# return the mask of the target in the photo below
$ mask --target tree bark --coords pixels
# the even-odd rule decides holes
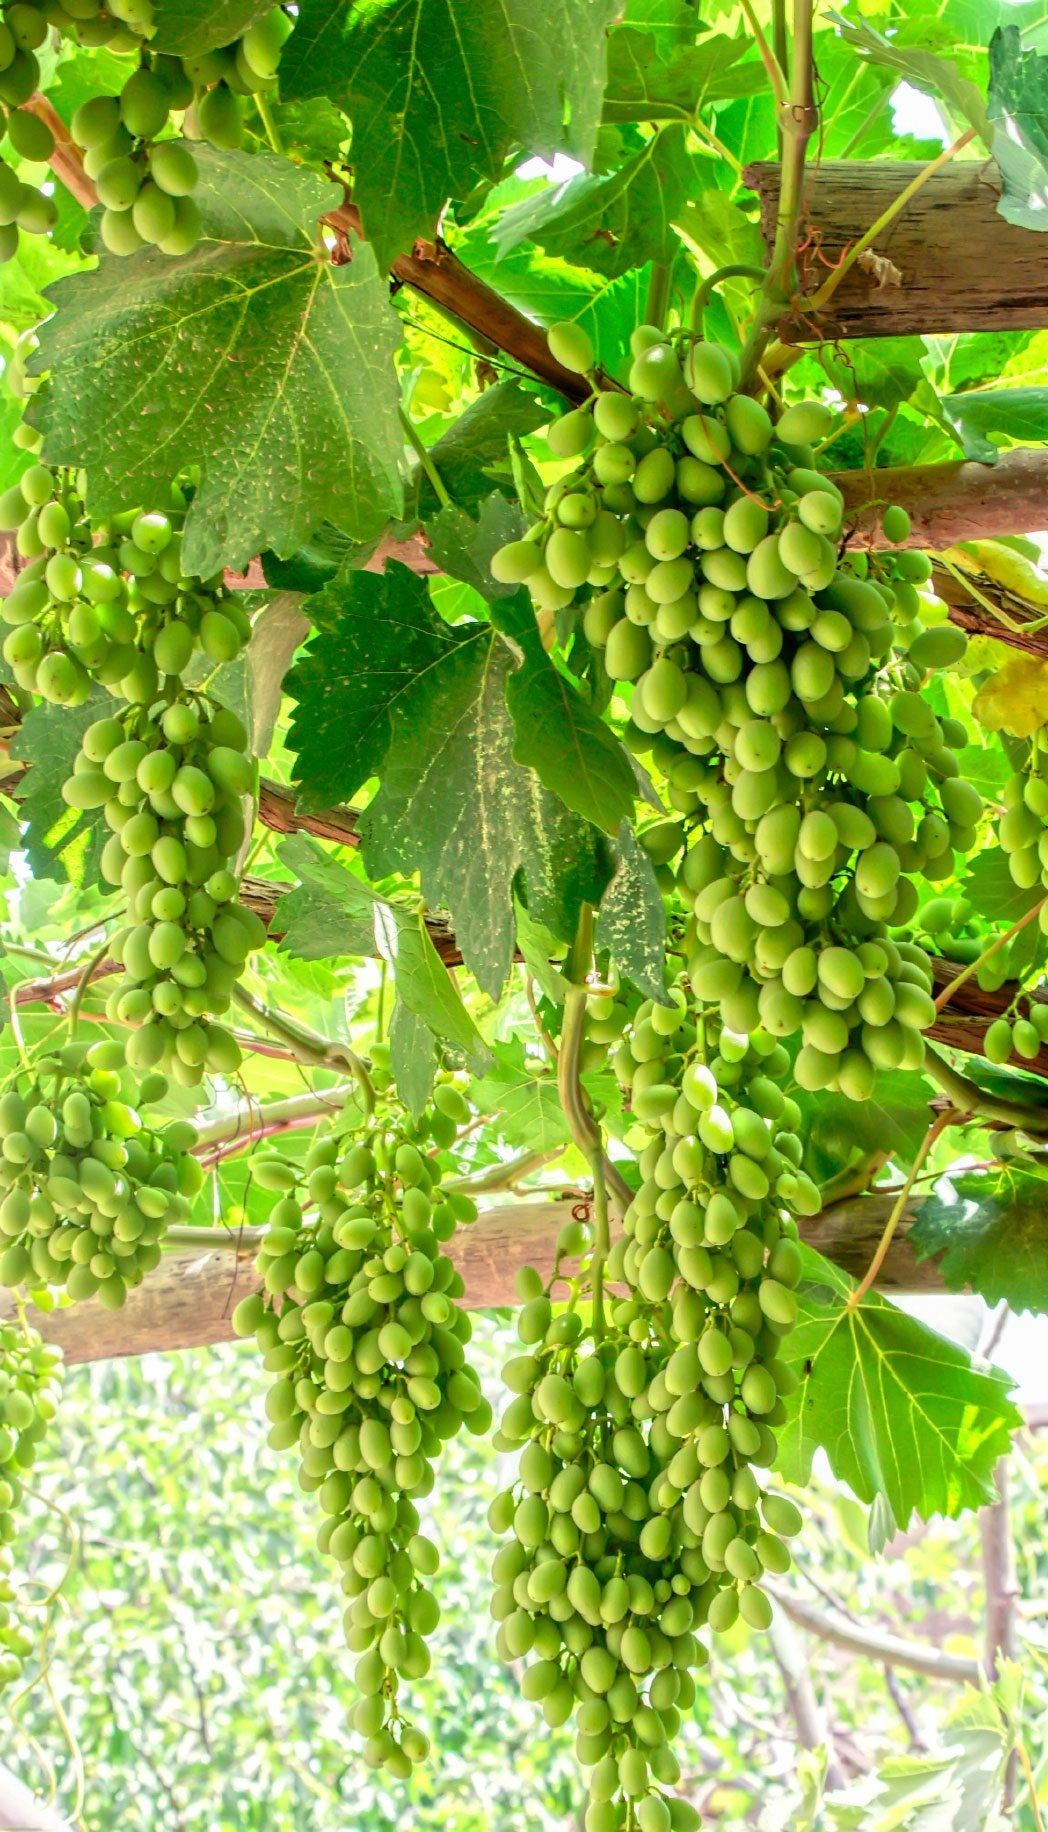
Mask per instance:
[[[978,1685],[981,1672],[979,1662],[974,1658],[942,1651],[934,1646],[916,1643],[864,1623],[857,1623],[827,1607],[817,1605],[767,1579],[764,1587],[795,1624],[805,1628],[823,1640],[876,1662],[905,1668],[948,1683]]]
[[[1018,449],[1003,454],[994,466],[965,461],[917,467],[835,473],[834,482],[841,488],[853,527],[848,545],[864,549],[887,546],[880,528],[880,511],[887,502],[899,503],[911,516],[911,530],[904,545],[927,551],[945,550],[967,540],[1030,532],[1043,526],[1048,515],[1048,451]],[[984,613],[979,629],[1007,641],[1006,629]],[[969,617],[977,607],[971,599]]]
[[[846,1777],[837,1756],[828,1718],[815,1693],[807,1650],[801,1638],[794,1630],[784,1608],[774,1614],[769,1631],[770,1646],[782,1677],[788,1706],[802,1747],[809,1750],[825,1749],[826,1755],[826,1785],[829,1792],[844,1787]]]
[[[928,181],[875,241],[870,259],[850,269],[819,325],[798,313],[779,324],[779,336],[792,343],[826,335],[847,337],[1036,328],[1048,325],[1048,240],[1008,223],[997,211],[1001,179],[992,161],[957,160]],[[922,162],[827,161],[807,174],[801,262],[806,291],[813,292],[846,250],[859,239],[924,168]],[[762,231],[770,250],[774,238],[781,168],[758,162],[746,168],[745,181],[759,193]]]
[[[228,1246],[215,1247],[211,1230],[206,1230],[199,1247],[182,1244],[166,1252],[158,1269],[130,1293],[122,1310],[105,1310],[95,1298],[33,1318],[43,1335],[61,1346],[71,1364],[209,1344],[233,1339],[232,1312],[239,1300],[259,1286],[252,1262],[257,1236],[249,1236],[237,1249],[237,1235],[231,1230]],[[472,1310],[516,1306],[515,1277],[522,1265],[535,1265],[545,1278],[552,1274],[556,1237],[580,1196],[548,1200],[523,1198],[486,1207],[473,1225],[459,1230],[449,1247],[465,1283],[464,1303]],[[891,1207],[891,1198],[867,1197],[839,1203],[801,1224],[803,1239],[857,1277],[864,1273]],[[878,1289],[890,1293],[940,1292],[942,1281],[933,1262],[918,1262],[907,1237],[920,1209],[916,1201],[900,1225],[878,1281]],[[12,1293],[0,1290],[0,1318],[14,1313]]]

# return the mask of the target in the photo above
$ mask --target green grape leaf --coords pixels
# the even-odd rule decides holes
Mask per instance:
[[[494,484],[506,486],[511,482],[509,439],[520,439],[550,419],[555,411],[514,381],[506,381],[486,390],[472,402],[430,449],[430,456],[437,472],[456,506],[475,511],[491,493]],[[426,515],[438,506],[436,496],[427,478],[420,476],[420,513]]]
[[[914,335],[828,342],[819,349],[818,360],[832,384],[848,403],[860,403],[868,407],[893,408],[910,399],[921,378],[921,363],[925,353],[922,339]]]
[[[108,833],[100,811],[76,812],[61,797],[61,786],[71,775],[84,730],[95,720],[112,714],[112,699],[99,689],[81,707],[69,708],[43,701],[30,708],[10,746],[10,757],[29,766],[18,787],[19,813],[24,826],[23,843],[33,876],[88,885],[100,884],[99,861]]]
[[[761,90],[767,80],[749,34],[733,38],[712,32],[693,43],[678,46],[666,60],[660,59],[651,32],[626,24],[610,34],[608,54],[608,76],[603,113],[606,123],[673,121],[689,124],[704,105],[728,98],[751,95]]]
[[[294,654],[309,632],[309,622],[300,609],[301,597],[297,592],[274,593],[254,622],[246,653],[250,705],[249,748],[257,758],[264,759],[269,751],[281,707],[283,684]]]
[[[978,854],[969,865],[961,887],[961,894],[968,899],[983,921],[990,926],[1010,926],[1042,899],[1045,889],[1039,884],[1031,888],[1022,888],[1016,885],[1009,872],[1007,855],[999,845]]]
[[[463,633],[443,622],[434,609],[424,581],[399,564],[391,564],[383,574],[363,572],[350,565],[302,607],[317,631],[289,676],[286,687],[295,703],[287,743],[297,760],[296,773],[305,803],[320,807],[355,793],[380,768],[390,742],[393,716],[411,687],[464,641]]]
[[[492,580],[490,569],[491,556],[499,547],[522,536],[525,524],[518,505],[495,490],[483,502],[475,515],[455,501],[428,518],[426,528],[429,551],[434,561],[444,573],[471,586],[481,596],[494,598],[512,595],[518,588]]]
[[[282,950],[305,959],[379,955],[392,968],[397,994],[410,1016],[424,1023],[428,1030],[461,1049],[478,1072],[489,1061],[487,1048],[463,1003],[453,979],[438,954],[420,912],[388,903],[360,878],[304,835],[296,835],[280,846],[278,858],[299,882],[281,901]]]
[[[955,115],[974,127],[987,147],[991,144],[992,134],[984,99],[977,85],[963,74],[957,58],[930,50],[921,40],[926,35],[922,21],[917,18],[889,39],[865,21],[850,21],[837,13],[829,13],[829,18],[845,45],[853,47],[872,62],[896,72],[920,90],[940,96]]]
[[[679,246],[672,227],[695,186],[695,161],[688,150],[685,129],[674,125],[661,129],[635,153],[608,173],[575,176],[511,208],[497,222],[494,233],[500,255],[524,241],[536,241],[548,255],[560,256],[612,278],[647,261],[671,262]]]
[[[410,1010],[399,995],[395,1002],[388,1035],[391,1065],[399,1097],[416,1120],[426,1105],[432,1092],[437,1065],[434,1035],[423,1018]]]
[[[615,869],[599,906],[595,935],[597,948],[607,948],[614,965],[647,997],[662,1001],[666,995],[665,972],[666,914],[662,896],[650,860],[637,841],[631,824],[624,820],[617,836]]]
[[[605,33],[615,14],[615,0],[404,0],[368,0],[349,8],[337,0],[304,0],[281,66],[281,92],[289,100],[325,95],[349,113],[353,122],[354,196],[382,267],[433,230],[448,197],[463,198],[477,185],[497,178],[512,150],[550,156],[560,150],[587,164],[593,155],[605,78]]]
[[[272,10],[269,0],[201,0],[152,0],[149,48],[189,59],[208,51],[233,43],[253,24]]]
[[[556,1079],[545,1059],[528,1055],[521,1038],[495,1043],[491,1066],[470,1092],[481,1111],[491,1116],[496,1129],[517,1146],[548,1154],[567,1148],[572,1142],[557,1090]],[[596,1110],[601,1111],[621,1105],[615,1077],[605,1070],[583,1073],[581,1080]]]
[[[834,1474],[864,1503],[878,1498],[901,1530],[915,1514],[924,1521],[939,1513],[951,1517],[993,1498],[993,1470],[1023,1418],[1009,1397],[1010,1381],[1002,1372],[976,1370],[968,1354],[873,1292],[852,1308],[847,1305],[855,1283],[840,1269],[810,1249],[802,1248],[806,1276],[798,1291],[800,1319],[782,1347],[799,1378],[798,1390],[785,1401],[788,1416],[780,1434],[779,1469],[788,1481],[807,1483],[816,1449],[825,1450]]]
[[[369,870],[379,877],[418,870],[427,903],[448,908],[465,962],[486,992],[497,998],[509,971],[514,946],[513,889],[519,872],[529,912],[561,936],[572,934],[582,900],[597,902],[605,878],[592,831],[544,788],[537,776],[514,760],[515,733],[505,693],[518,658],[491,626],[470,623],[455,630],[459,640],[409,683],[392,712],[393,737],[376,796],[361,819],[361,831]]]
[[[86,468],[90,512],[101,518],[149,499],[185,467],[200,466],[200,483],[187,515],[183,550],[187,569],[206,576],[227,566],[241,571],[263,547],[289,556],[326,516],[359,540],[378,532],[402,507],[399,395],[392,359],[401,331],[368,249],[360,246],[348,264],[332,266],[316,233],[317,218],[338,196],[326,182],[273,156],[198,149],[203,237],[195,250],[175,263],[155,249],[127,259],[105,256],[96,270],[72,275],[47,290],[56,311],[42,326],[34,367],[50,372],[48,386],[34,398],[30,416],[43,433],[46,460]]]
[[[814,1093],[793,1085],[790,1091],[802,1112],[801,1135],[805,1142],[805,1167],[816,1181],[822,1181],[846,1164],[854,1147],[862,1156],[881,1151],[901,1165],[911,1164],[927,1131],[930,1118],[929,1105],[935,1094],[934,1086],[921,1075],[901,1070],[877,1071],[873,1092],[868,1101],[856,1102],[839,1093],[824,1090]]]
[[[942,396],[942,408],[967,457],[988,464],[995,464],[1001,442],[1043,444],[1048,423],[1048,388],[1033,386],[958,393]]]
[[[989,46],[990,67],[988,108],[992,129],[992,148],[1004,184],[998,210],[1007,220],[1029,230],[1048,231],[1048,56],[1024,48],[1018,24],[997,27]]]
[[[620,741],[584,698],[579,685],[551,661],[542,644],[529,600],[519,592],[511,603],[497,608],[494,620],[520,657],[520,666],[507,680],[506,695],[515,730],[514,759],[534,770],[543,784],[583,819],[613,835],[632,813],[637,795],[637,782],[630,758]]]
[[[919,1260],[936,1257],[945,1283],[951,1291],[971,1289],[992,1306],[1003,1301],[1016,1311],[1048,1312],[1048,1181],[1042,1171],[1018,1164],[1000,1163],[989,1171],[955,1172],[937,1182],[932,1192],[921,1201],[916,1224],[908,1236]]]

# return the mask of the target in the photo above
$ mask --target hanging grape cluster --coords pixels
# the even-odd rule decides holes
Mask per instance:
[[[413,1125],[389,1099],[352,1134],[318,1140],[305,1159],[305,1180],[298,1166],[273,1156],[257,1161],[253,1175],[261,1186],[278,1194],[258,1261],[264,1291],[242,1301],[233,1317],[238,1334],[254,1333],[274,1382],[267,1399],[272,1446],[299,1449],[302,1486],[316,1492],[324,1517],[317,1542],[340,1566],[348,1647],[357,1654],[356,1679],[362,1696],[351,1715],[369,1763],[403,1779],[428,1751],[427,1738],[405,1715],[399,1685],[429,1671],[426,1638],[438,1623],[439,1608],[428,1583],[438,1568],[437,1550],[421,1530],[417,1503],[433,1487],[433,1465],[444,1443],[465,1424],[479,1434],[490,1424],[490,1410],[465,1356],[471,1324],[458,1304],[463,1282],[441,1245],[477,1212],[467,1195],[441,1189],[438,1151],[451,1145],[470,1108],[452,1082],[439,1083],[432,1107]]]
[[[106,1008],[113,1019],[138,1026],[128,1045],[128,1062],[138,1070],[161,1066],[182,1085],[196,1085],[207,1071],[230,1076],[240,1067],[240,1050],[230,1030],[212,1020],[226,1011],[248,955],[266,938],[261,920],[238,901],[234,863],[246,833],[245,798],[256,780],[246,729],[238,716],[189,684],[213,666],[234,660],[251,633],[248,618],[220,576],[205,580],[184,571],[181,548],[187,494],[176,484],[163,507],[121,513],[92,526],[74,475],[34,462],[0,501],[0,526],[13,531],[26,563],[0,613],[10,628],[2,649],[19,685],[58,705],[80,706],[98,684],[113,695],[118,707],[88,727],[62,797],[75,810],[101,810],[111,835],[102,852],[101,875],[127,897],[129,925],[114,938],[113,954],[124,970]]]
[[[937,716],[922,691],[932,672],[958,661],[967,641],[916,590],[931,572],[923,554],[838,556],[844,509],[840,491],[818,468],[812,442],[829,438],[836,416],[818,401],[789,406],[775,420],[757,400],[737,391],[734,358],[715,345],[685,339],[679,346],[644,325],[635,332],[628,393],[605,391],[553,424],[547,437],[551,457],[575,462],[547,491],[544,519],[493,557],[496,578],[526,583],[537,608],[562,614],[578,603],[584,639],[601,651],[608,676],[631,691],[627,743],[656,762],[679,820],[662,824],[657,838],[666,867],[686,848],[675,875],[688,910],[689,975],[693,992],[733,1030],[802,1038],[795,1071],[801,1086],[866,1098],[877,1068],[918,1068],[934,1011],[924,951],[887,933],[912,919],[919,901],[914,876],[942,881],[972,844],[982,800],[958,772],[963,726]],[[593,364],[588,340],[570,325],[550,334],[555,355],[578,371]],[[907,538],[906,513],[888,506],[881,519],[889,539]]]
[[[91,97],[79,107],[72,121],[72,136],[84,153],[85,170],[95,184],[102,207],[101,237],[109,252],[127,256],[148,245],[174,256],[188,254],[200,238],[200,216],[192,194],[200,177],[190,142],[181,137],[165,137],[175,117],[186,117],[187,132],[221,149],[239,148],[244,136],[242,98],[272,90],[283,44],[292,22],[278,6],[253,23],[239,40],[189,59],[151,51],[152,9],[147,0],[118,0],[118,4],[85,7],[72,0],[45,6],[18,0],[6,9],[9,33],[22,48],[22,62],[0,75],[0,100],[6,100],[4,83],[20,92],[28,80],[28,59],[44,39],[50,22],[80,44],[132,55],[138,61],[118,94]],[[24,151],[24,158],[48,158],[48,150]],[[36,85],[35,78],[17,99],[25,101]],[[42,136],[32,131],[33,147],[43,146]],[[13,146],[23,151],[9,126]]]
[[[18,252],[20,233],[46,234],[55,227],[58,212],[53,198],[36,185],[21,178],[16,167],[22,162],[32,165],[47,163],[54,150],[54,137],[46,122],[20,105],[34,93],[39,77],[39,65],[29,40],[39,41],[23,16],[29,9],[14,5],[0,17],[0,108],[7,157],[0,159],[0,265],[12,260]]]
[[[167,1078],[157,1073],[140,1078],[127,1070],[123,1044],[111,1039],[87,1046],[74,1040],[38,1058],[31,1073],[19,1072],[0,1095],[0,1284],[62,1287],[74,1300],[96,1296],[108,1308],[119,1308],[130,1290],[159,1264],[162,1238],[170,1224],[188,1221],[190,1200],[202,1186],[203,1172],[188,1150],[195,1136],[187,1122],[177,1120],[158,1127],[143,1119],[141,1110],[162,1101],[168,1092]]]
[[[789,1063],[784,1047],[760,1032],[750,1039],[726,1032],[677,994],[669,1004],[640,1004],[612,1060],[629,1098],[643,1179],[598,1281],[577,1221],[563,1232],[549,1283],[529,1268],[519,1278],[521,1352],[503,1371],[514,1397],[501,1420],[500,1442],[521,1448],[518,1482],[493,1501],[491,1523],[511,1536],[497,1554],[493,1570],[499,1653],[508,1661],[531,1655],[522,1686],[554,1726],[576,1713],[578,1758],[590,1772],[586,1832],[661,1832],[698,1823],[692,1808],[666,1792],[680,1776],[671,1741],[694,1698],[694,1670],[708,1658],[697,1632],[728,1629],[739,1615],[753,1628],[767,1628],[772,1612],[759,1580],[790,1565],[785,1539],[800,1529],[794,1503],[762,1487],[753,1471],[773,1464],[784,1397],[796,1383],[779,1350],[794,1321],[801,1265],[791,1213],[814,1213],[820,1194],[800,1168],[799,1112],[778,1086]],[[589,1031],[604,1048],[621,999],[601,990],[588,999]],[[566,1308],[553,1305],[563,1259],[584,1254]],[[603,1276],[630,1290],[604,1310]]]
[[[24,1477],[34,1460],[43,1435],[57,1411],[61,1371],[61,1351],[43,1342],[38,1332],[21,1319],[0,1322],[0,1689],[17,1680],[40,1637],[30,1631],[35,1606],[17,1583],[11,1546],[17,1530],[17,1516],[24,1492]]]

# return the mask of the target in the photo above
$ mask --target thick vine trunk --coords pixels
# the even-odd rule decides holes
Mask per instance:
[[[778,332],[786,341],[806,341],[815,336],[860,336],[1040,328],[1048,324],[1048,239],[1010,224],[997,212],[1000,178],[992,161],[956,161],[927,181],[876,241],[868,258],[853,267],[842,282],[825,317],[817,324],[800,313],[783,320]],[[859,239],[924,168],[921,162],[827,161],[806,176],[806,239],[801,252],[807,290],[814,291],[847,249]],[[745,179],[760,197],[762,231],[770,249],[774,236],[781,168],[759,162],[746,168]]]

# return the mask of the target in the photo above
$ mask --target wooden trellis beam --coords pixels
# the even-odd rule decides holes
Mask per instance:
[[[111,1359],[155,1351],[201,1346],[233,1339],[231,1316],[238,1301],[259,1285],[253,1266],[254,1245],[215,1247],[206,1242],[199,1247],[187,1246],[166,1253],[158,1269],[130,1293],[122,1310],[107,1310],[94,1299],[33,1317],[44,1336],[62,1346],[69,1363]],[[550,1201],[522,1199],[487,1208],[473,1225],[459,1230],[449,1248],[465,1281],[465,1304],[471,1309],[489,1309],[516,1305],[514,1279],[519,1268],[530,1263],[546,1276],[552,1271],[555,1239],[573,1209],[571,1197]],[[803,1238],[854,1276],[861,1277],[869,1263],[892,1205],[890,1198],[870,1196],[835,1204],[802,1226]],[[916,1201],[898,1229],[877,1286],[888,1293],[935,1292],[944,1288],[933,1262],[919,1263],[907,1238],[920,1205]],[[12,1294],[0,1290],[0,1316],[13,1314]]]
[[[794,343],[826,335],[851,337],[1048,327],[1048,238],[1009,224],[997,211],[1001,180],[993,161],[957,160],[928,180],[843,280],[823,321],[817,325],[800,313],[779,324],[779,336]],[[924,168],[921,162],[827,161],[806,173],[801,267],[813,292],[840,257],[870,228]],[[773,241],[781,171],[776,164],[756,163],[747,167],[743,178],[759,195],[762,230],[769,249]]]

